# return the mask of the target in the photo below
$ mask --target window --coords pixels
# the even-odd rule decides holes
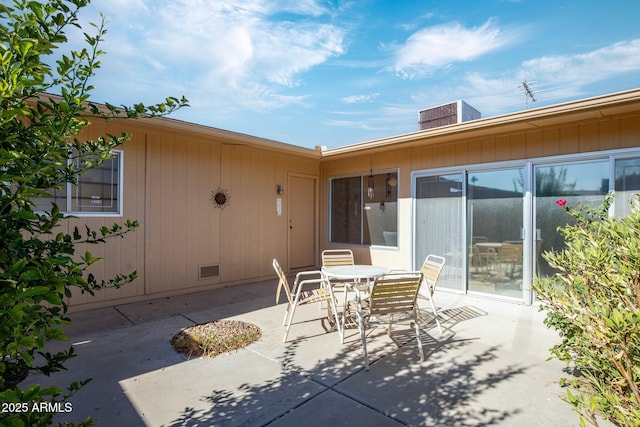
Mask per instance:
[[[550,276],[556,272],[548,264],[542,255],[546,251],[559,251],[565,248],[564,237],[558,232],[558,228],[574,222],[573,218],[555,204],[558,199],[565,199],[568,205],[573,206],[581,204],[593,207],[599,206],[603,200],[609,188],[609,163],[608,158],[594,161],[571,163],[567,162],[545,165],[535,166],[535,208],[536,266],[538,274],[544,277]]]
[[[337,178],[330,180],[330,240],[334,243],[358,244],[397,247],[397,199],[398,173],[394,172],[380,173],[374,175]]]
[[[615,214],[617,217],[621,217],[631,212],[631,206],[630,202],[635,199],[636,195],[640,193],[640,158],[629,158],[627,159],[619,159],[615,161],[615,190],[616,196],[614,200]]]
[[[62,212],[73,214],[100,216],[115,215],[120,215],[122,211],[121,187],[123,168],[123,155],[121,151],[113,151],[113,157],[105,162],[99,167],[88,170],[86,173],[78,175],[78,180],[76,185],[68,183],[60,189],[52,192],[52,197],[40,198],[36,200],[36,208],[45,211],[49,211],[52,203],[56,203]],[[78,161],[77,168],[82,167]]]

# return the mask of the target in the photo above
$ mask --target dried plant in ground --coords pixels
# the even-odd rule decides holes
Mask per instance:
[[[176,351],[191,357],[197,357],[201,356],[210,357],[214,357],[222,353],[238,349],[243,348],[261,338],[261,331],[259,327],[245,322],[234,320],[220,320],[196,325],[183,329],[171,338],[171,344]]]

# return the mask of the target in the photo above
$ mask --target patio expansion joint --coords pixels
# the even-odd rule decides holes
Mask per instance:
[[[135,322],[124,313],[120,310],[119,311],[118,307],[114,305],[113,308],[113,309],[127,321],[132,325],[136,325],[136,322]]]
[[[361,369],[346,377],[334,385],[327,388],[323,393],[330,390],[348,399],[373,411],[402,425],[408,426],[410,424],[407,424],[401,420],[392,416],[386,411],[384,411],[364,401],[357,398],[349,393],[341,391],[335,388],[345,381],[359,372],[364,371]]]
[[[336,383],[332,385],[328,385],[321,381],[314,379],[312,375],[301,372],[298,374],[308,380],[324,388],[323,390],[312,396],[311,396],[290,409],[287,413],[295,409],[329,391],[336,393],[343,397],[375,412],[402,425],[406,426],[410,425],[394,417],[387,412],[373,406],[366,402],[357,398],[351,394],[337,389],[336,387],[345,382],[359,373],[365,373],[364,368],[360,368],[342,378]],[[286,413],[278,417],[280,418],[286,415]],[[296,370],[291,369],[292,372]]]
[[[186,315],[184,314],[180,314],[180,317],[182,317],[193,324],[194,325],[198,324],[198,322],[192,319]]]

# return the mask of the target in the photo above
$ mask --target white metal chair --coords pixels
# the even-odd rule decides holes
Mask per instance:
[[[369,364],[365,333],[367,326],[377,323],[383,323],[385,318],[387,325],[387,334],[391,337],[391,325],[396,315],[403,315],[399,320],[405,320],[410,319],[414,325],[420,357],[420,361],[424,360],[424,355],[420,335],[417,300],[418,293],[423,277],[421,272],[413,272],[411,273],[391,273],[378,277],[374,283],[366,307],[357,291],[356,306],[359,330],[364,353],[364,368],[369,371]]]
[[[423,281],[419,293],[420,298],[429,300],[435,319],[437,325],[440,333],[442,333],[442,328],[439,320],[437,310],[433,298],[434,293],[436,288],[437,282],[446,262],[445,258],[437,255],[429,254],[426,258],[420,270],[423,276]]]
[[[329,267],[347,265],[354,265],[355,263],[353,252],[349,249],[331,249],[322,251],[321,255],[322,263],[322,267]],[[344,286],[348,282],[332,279],[331,283],[335,288]]]
[[[328,267],[342,265],[353,265],[355,264],[353,252],[349,249],[333,249],[329,250],[324,250],[321,255],[323,267]]]
[[[287,300],[287,306],[284,317],[283,324],[286,328],[283,342],[286,342],[296,307],[302,305],[327,302],[328,305],[329,317],[333,316],[333,321],[337,325],[338,314],[335,303],[333,299],[329,281],[324,276],[321,271],[315,271],[299,272],[295,277],[293,287],[290,287],[286,275],[274,257],[272,264],[275,271],[279,279],[278,287],[276,293],[276,304],[279,303],[281,291],[284,290]]]

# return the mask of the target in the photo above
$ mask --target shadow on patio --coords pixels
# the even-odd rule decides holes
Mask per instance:
[[[166,308],[169,318],[161,320],[161,302],[127,307],[130,316],[136,315],[143,323],[105,332],[85,349],[81,346],[69,372],[57,374],[57,384],[64,384],[72,372],[74,379],[92,377],[97,378],[74,398],[74,412],[61,418],[77,421],[91,415],[98,425],[194,426],[201,425],[231,426],[244,425],[446,425],[469,426],[507,425],[569,425],[578,421],[569,407],[558,398],[562,391],[556,383],[564,365],[545,361],[548,349],[557,338],[542,325],[542,315],[536,308],[443,293],[436,294],[436,302],[441,308],[444,333],[439,335],[432,318],[423,328],[424,362],[419,362],[415,337],[406,325],[393,326],[391,340],[383,328],[368,330],[371,371],[364,371],[362,350],[357,330],[349,328],[344,345],[340,344],[336,332],[326,333],[326,324],[320,318],[326,312],[313,305],[298,308],[288,343],[282,344],[284,305],[273,306],[275,282],[264,282],[254,295],[214,306],[203,303],[205,294],[194,295],[194,304],[181,301],[181,310]],[[246,348],[211,359],[198,358],[186,360],[173,351],[167,341],[182,327],[223,318],[235,318],[255,324],[263,330],[263,338]]]

